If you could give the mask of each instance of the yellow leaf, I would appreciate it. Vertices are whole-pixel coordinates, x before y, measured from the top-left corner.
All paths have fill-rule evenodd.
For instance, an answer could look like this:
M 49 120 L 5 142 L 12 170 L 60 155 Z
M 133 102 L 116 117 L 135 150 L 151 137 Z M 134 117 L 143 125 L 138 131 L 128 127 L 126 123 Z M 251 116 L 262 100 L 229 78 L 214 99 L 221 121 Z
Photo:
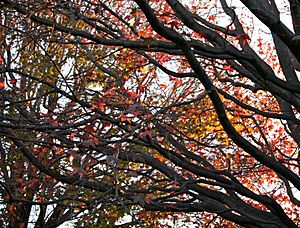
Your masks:
M 144 73 L 148 71 L 148 66 L 144 67 L 142 67 L 141 66 L 140 71 Z
M 236 131 L 240 132 L 241 131 L 245 128 L 244 127 L 242 124 L 239 124 L 235 125 L 235 127 Z
M 254 129 L 253 127 L 248 127 L 250 128 L 247 128 L 249 132 L 249 133 L 253 134 L 255 130 Z
M 230 146 L 230 141 L 227 137 L 225 140 L 225 144 L 226 146 Z

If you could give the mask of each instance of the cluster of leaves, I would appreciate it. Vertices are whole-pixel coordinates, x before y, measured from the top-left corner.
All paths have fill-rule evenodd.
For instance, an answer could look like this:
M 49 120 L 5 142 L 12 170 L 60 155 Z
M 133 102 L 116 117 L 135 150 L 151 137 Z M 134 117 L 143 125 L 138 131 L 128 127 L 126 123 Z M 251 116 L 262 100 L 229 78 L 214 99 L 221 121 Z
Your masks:
M 32 222 L 37 227 L 56 227 L 67 221 L 78 227 L 115 227 L 122 226 L 169 227 L 196 224 L 197 226 L 296 227 L 300 224 L 298 195 L 300 187 L 298 146 L 300 142 L 300 85 L 297 72 L 299 63 L 300 7 L 296 0 L 289 0 L 289 9 L 293 22 L 293 33 L 280 19 L 280 13 L 275 2 L 266 0 L 236 1 L 231 5 L 225 0 L 214 1 L 140 0 L 82 1 L 0 0 L 0 17 L 2 34 L 0 34 L 0 185 L 0 222 L 11 227 L 25 227 Z M 268 39 L 261 34 L 262 22 L 270 32 Z

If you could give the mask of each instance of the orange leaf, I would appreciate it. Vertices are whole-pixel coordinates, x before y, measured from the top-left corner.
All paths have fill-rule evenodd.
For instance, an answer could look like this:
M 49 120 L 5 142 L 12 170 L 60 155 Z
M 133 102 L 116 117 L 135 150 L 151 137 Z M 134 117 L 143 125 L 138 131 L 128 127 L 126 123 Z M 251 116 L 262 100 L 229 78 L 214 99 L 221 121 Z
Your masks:
M 1 82 L 0 80 L 0 89 L 4 89 L 5 87 L 5 83 L 3 81 Z

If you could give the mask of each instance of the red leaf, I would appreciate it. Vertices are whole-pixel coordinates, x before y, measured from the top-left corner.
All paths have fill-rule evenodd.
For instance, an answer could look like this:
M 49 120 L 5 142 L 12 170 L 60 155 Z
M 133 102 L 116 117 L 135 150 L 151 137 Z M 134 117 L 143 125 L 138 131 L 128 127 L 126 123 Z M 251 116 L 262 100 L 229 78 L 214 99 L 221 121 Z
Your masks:
M 50 117 L 51 115 L 47 113 L 43 113 L 38 116 L 42 117 Z
M 119 91 L 117 92 L 121 92 L 125 90 L 125 87 L 123 86 L 117 90 Z
M 235 38 L 242 41 L 242 45 L 244 45 L 248 42 L 246 41 L 251 39 L 250 38 L 248 35 L 248 34 L 241 34 L 243 35 L 239 35 Z
M 8 83 L 12 84 L 16 84 L 17 81 L 14 79 L 12 79 L 8 81 L 10 82 Z
M 223 67 L 223 69 L 228 71 L 231 72 L 233 71 L 233 68 L 231 66 L 227 65 Z
M 87 124 L 85 127 L 85 129 L 86 131 L 91 133 L 94 132 L 94 128 L 91 124 Z
M 119 117 L 121 121 L 122 122 L 126 122 L 131 123 L 131 119 L 125 115 L 124 114 L 120 114 Z
M 88 77 L 91 81 L 95 76 L 96 78 L 96 74 L 92 72 L 87 72 L 86 77 Z
M 130 95 L 130 97 L 135 99 L 140 97 L 140 95 L 134 92 L 127 92 L 128 95 Z
M 138 87 L 139 91 L 143 92 L 144 90 L 144 86 L 143 85 L 139 85 Z
M 78 174 L 80 177 L 85 176 L 89 175 L 88 174 L 82 167 L 73 167 L 73 170 L 72 175 Z
M 215 16 L 213 15 L 211 15 L 207 18 L 210 20 L 214 20 L 215 18 Z
M 141 132 L 143 133 L 139 134 L 139 138 L 143 138 L 147 136 L 152 137 L 152 134 L 154 134 L 150 131 L 144 131 L 146 132 Z
M 103 125 L 105 127 L 110 127 L 111 125 L 111 123 L 109 122 L 104 122 Z
M 72 139 L 76 136 L 76 133 L 74 132 L 72 132 L 69 137 L 69 139 L 73 140 Z
M 54 121 L 50 123 L 52 124 L 50 125 L 55 126 L 59 126 L 59 124 L 57 120 Z
M 5 87 L 5 83 L 3 81 L 1 82 L 0 80 L 0 89 L 4 89 Z
M 101 111 L 104 111 L 105 109 L 105 104 L 103 103 L 99 103 L 98 106 Z

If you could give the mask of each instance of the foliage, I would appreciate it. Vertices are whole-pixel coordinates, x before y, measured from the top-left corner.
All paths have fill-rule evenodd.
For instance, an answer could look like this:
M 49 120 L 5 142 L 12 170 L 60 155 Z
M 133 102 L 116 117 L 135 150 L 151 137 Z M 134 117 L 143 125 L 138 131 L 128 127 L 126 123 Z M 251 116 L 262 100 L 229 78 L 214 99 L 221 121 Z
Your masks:
M 282 1 L 252 0 L 230 1 L 124 0 L 98 1 L 0 0 L 0 18 L 1 22 L 0 49 L 0 193 L 1 205 L 0 222 L 10 227 L 25 227 L 32 223 L 37 227 L 56 227 L 67 221 L 77 227 L 166 227 L 195 225 L 201 227 L 296 227 L 300 225 L 299 208 L 300 172 L 299 153 L 300 133 L 300 99 L 299 64 L 300 6 L 297 0 Z M 288 28 L 283 22 L 281 5 L 286 5 L 285 11 L 291 16 L 293 28 Z

